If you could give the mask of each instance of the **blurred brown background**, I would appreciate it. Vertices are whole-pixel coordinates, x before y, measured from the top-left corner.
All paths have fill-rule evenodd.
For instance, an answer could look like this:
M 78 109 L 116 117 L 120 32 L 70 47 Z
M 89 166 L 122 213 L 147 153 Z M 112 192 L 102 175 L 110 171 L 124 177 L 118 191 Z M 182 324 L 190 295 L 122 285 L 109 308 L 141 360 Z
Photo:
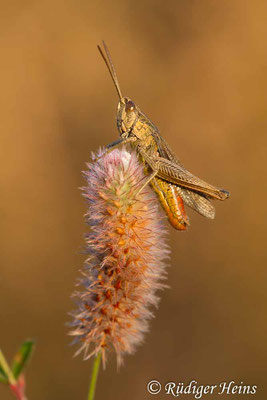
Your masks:
M 135 400 L 150 398 L 146 391 L 146 385 L 149 380 L 188 382 L 193 379 L 206 384 L 215 384 L 227 380 L 259 386 L 256 396 L 238 396 L 262 400 L 267 397 L 266 371 L 266 160 L 267 42 L 267 1 L 198 1 L 186 0 L 158 1 L 154 0 L 132 1 L 28 1 L 2 2 L 0 23 L 1 195 L 0 345 L 9 359 L 22 341 L 28 337 L 36 338 L 37 348 L 27 373 L 28 399 L 85 399 L 92 363 L 72 358 L 74 348 L 68 346 L 67 314 L 73 307 L 70 297 L 84 259 L 81 253 L 86 226 L 83 221 L 85 205 L 78 188 L 84 184 L 81 173 L 91 152 L 117 138 L 115 116 L 118 99 L 110 78 L 95 46 L 103 39 L 107 41 L 115 63 L 123 94 L 132 98 L 160 129 L 162 134 L 189 170 L 206 180 L 231 191 L 231 200 L 216 204 L 217 215 L 215 221 L 210 221 L 190 211 L 191 227 L 187 233 L 181 233 L 169 228 L 172 256 L 168 272 L 171 289 L 165 291 L 145 343 L 134 356 L 127 356 L 125 366 L 118 374 L 114 357 L 110 357 L 107 370 L 100 377 L 96 399 L 120 399 Z M 0 386 L 0 400 L 10 400 L 12 396 L 6 387 Z M 164 400 L 164 394 L 153 397 Z

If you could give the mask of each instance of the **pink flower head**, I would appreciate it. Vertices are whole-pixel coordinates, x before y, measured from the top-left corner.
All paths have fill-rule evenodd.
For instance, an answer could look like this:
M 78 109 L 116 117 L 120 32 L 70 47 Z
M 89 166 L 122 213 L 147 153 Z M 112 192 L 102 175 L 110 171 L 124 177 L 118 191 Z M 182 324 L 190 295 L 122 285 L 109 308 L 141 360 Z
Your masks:
M 73 312 L 73 329 L 71 333 L 81 345 L 76 354 L 84 351 L 85 360 L 101 351 L 104 365 L 106 358 L 106 351 L 114 348 L 116 353 L 119 366 L 125 353 L 133 353 L 137 345 L 142 342 L 144 334 L 148 329 L 148 321 L 153 315 L 149 308 L 158 304 L 157 290 L 164 287 L 162 282 L 165 277 L 165 260 L 168 254 L 168 250 L 165 241 L 165 231 L 158 208 L 158 202 L 152 190 L 148 185 L 139 193 L 147 177 L 138 161 L 135 153 L 130 153 L 124 150 L 114 150 L 110 153 L 102 156 L 99 160 L 88 165 L 88 170 L 84 173 L 87 184 L 83 189 L 88 205 L 86 220 L 91 229 L 86 238 L 86 248 L 89 256 L 85 264 L 79 284 L 81 290 L 73 294 L 78 301 L 78 309 Z

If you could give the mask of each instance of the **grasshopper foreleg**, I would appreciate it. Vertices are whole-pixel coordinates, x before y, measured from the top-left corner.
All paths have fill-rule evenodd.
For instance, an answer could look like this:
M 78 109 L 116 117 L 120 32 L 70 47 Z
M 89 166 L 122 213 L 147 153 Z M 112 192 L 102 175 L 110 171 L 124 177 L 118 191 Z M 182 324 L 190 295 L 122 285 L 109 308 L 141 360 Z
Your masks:
M 111 143 L 106 146 L 105 147 L 105 151 L 100 155 L 94 159 L 95 162 L 99 160 L 102 156 L 106 155 L 122 144 L 127 144 L 131 142 L 133 142 L 137 139 L 134 137 L 130 137 L 125 139 L 124 138 L 120 138 L 117 140 Z
M 157 170 L 155 171 L 154 171 L 148 176 L 146 180 L 142 186 L 135 195 L 135 197 L 139 195 L 139 194 L 149 183 L 156 175 L 157 174 Z
M 124 139 L 123 138 L 119 138 L 119 139 L 107 145 L 106 148 L 108 150 L 110 150 L 117 147 L 124 142 Z

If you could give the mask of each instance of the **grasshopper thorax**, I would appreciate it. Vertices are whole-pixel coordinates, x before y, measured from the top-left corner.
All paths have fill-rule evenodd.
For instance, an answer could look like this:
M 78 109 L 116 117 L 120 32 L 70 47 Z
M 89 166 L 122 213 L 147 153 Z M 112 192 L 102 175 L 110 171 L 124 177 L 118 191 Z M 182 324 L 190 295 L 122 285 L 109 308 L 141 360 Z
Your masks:
M 126 97 L 122 97 L 119 102 L 118 104 L 117 117 L 117 125 L 120 135 L 127 137 L 129 133 L 130 134 L 138 117 L 138 108 L 136 104 L 130 99 Z

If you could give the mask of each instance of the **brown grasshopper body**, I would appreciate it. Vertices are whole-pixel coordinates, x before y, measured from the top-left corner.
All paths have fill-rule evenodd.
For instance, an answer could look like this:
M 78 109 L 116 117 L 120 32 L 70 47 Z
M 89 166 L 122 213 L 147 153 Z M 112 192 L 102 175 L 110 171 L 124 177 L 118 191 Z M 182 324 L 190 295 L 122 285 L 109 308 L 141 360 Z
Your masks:
M 120 139 L 107 146 L 107 150 L 124 143 L 130 143 L 132 148 L 136 150 L 140 160 L 144 165 L 144 169 L 148 177 L 143 187 L 149 184 L 157 195 L 161 204 L 167 215 L 170 224 L 176 229 L 181 230 L 185 230 L 189 224 L 189 220 L 184 209 L 184 203 L 205 217 L 213 219 L 215 216 L 215 210 L 209 199 L 215 199 L 224 200 L 229 197 L 229 193 L 223 189 L 216 188 L 188 172 L 172 151 L 160 134 L 157 128 L 141 111 L 137 105 L 130 99 L 122 96 L 113 64 L 107 48 L 103 41 L 106 57 L 100 47 L 98 48 L 106 64 L 115 85 L 119 98 L 117 117 L 117 125 L 120 135 Z

